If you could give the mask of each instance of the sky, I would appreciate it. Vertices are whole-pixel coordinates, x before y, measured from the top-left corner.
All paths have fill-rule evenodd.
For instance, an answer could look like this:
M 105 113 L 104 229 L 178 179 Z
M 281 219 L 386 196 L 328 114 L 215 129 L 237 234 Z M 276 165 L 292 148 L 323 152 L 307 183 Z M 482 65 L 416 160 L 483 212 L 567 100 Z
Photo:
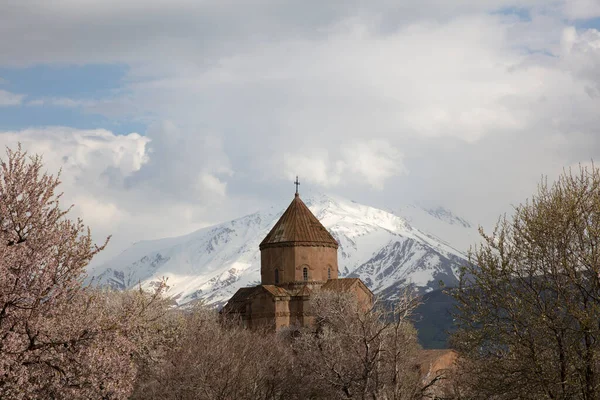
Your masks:
M 500 215 L 531 196 L 544 175 L 553 181 L 564 169 L 600 159 L 600 0 L 300 0 L 162 0 L 0 0 L 0 145 L 13 147 L 20 142 L 29 152 L 42 154 L 49 173 L 61 172 L 64 204 L 76 204 L 71 216 L 81 216 L 99 241 L 112 234 L 111 244 L 98 260 L 109 258 L 136 241 L 179 235 L 273 205 L 284 208 L 293 196 L 295 175 L 301 178 L 300 194 L 328 193 L 392 211 L 407 203 L 446 208 L 488 230 Z

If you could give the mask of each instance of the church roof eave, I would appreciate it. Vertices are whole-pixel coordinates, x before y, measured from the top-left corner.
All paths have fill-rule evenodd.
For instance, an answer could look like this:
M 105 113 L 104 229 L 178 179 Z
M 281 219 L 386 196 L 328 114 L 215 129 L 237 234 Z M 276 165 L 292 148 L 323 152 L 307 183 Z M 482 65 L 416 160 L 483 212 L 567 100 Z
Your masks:
M 329 247 L 337 249 L 340 246 L 336 243 L 326 242 L 304 241 L 289 241 L 287 242 L 263 243 L 259 245 L 260 250 L 267 248 L 280 247 L 297 247 L 301 246 L 310 247 Z

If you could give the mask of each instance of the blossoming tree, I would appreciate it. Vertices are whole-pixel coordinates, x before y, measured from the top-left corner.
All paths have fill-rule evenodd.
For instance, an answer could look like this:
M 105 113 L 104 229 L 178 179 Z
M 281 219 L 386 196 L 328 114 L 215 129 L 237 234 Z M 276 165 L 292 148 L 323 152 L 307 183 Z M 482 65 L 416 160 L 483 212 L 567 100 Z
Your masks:
M 89 230 L 80 219 L 71 220 L 66 217 L 71 208 L 61 209 L 59 202 L 61 195 L 56 191 L 60 183 L 59 178 L 44 172 L 41 156 L 30 156 L 19 147 L 16 151 L 8 149 L 6 159 L 0 162 L 0 398 L 22 399 L 41 398 L 125 398 L 131 392 L 136 372 L 136 357 L 142 356 L 147 328 L 161 311 L 159 293 L 148 295 L 141 292 L 122 294 L 111 293 L 84 286 L 85 268 L 92 258 L 107 245 L 108 239 L 100 246 L 94 244 Z

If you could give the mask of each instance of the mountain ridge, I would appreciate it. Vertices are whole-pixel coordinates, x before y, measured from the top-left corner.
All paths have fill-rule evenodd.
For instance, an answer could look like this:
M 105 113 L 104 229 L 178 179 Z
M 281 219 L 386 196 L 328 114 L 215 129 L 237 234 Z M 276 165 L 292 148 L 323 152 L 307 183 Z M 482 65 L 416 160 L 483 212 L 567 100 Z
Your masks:
M 392 300 L 399 286 L 411 283 L 423 293 L 437 289 L 439 280 L 451 285 L 456 283 L 458 268 L 465 260 L 465 250 L 458 250 L 474 235 L 470 223 L 450 224 L 447 219 L 465 221 L 446 210 L 442 213 L 443 219 L 415 206 L 400 207 L 399 215 L 334 196 L 319 195 L 308 198 L 305 203 L 339 243 L 338 253 L 340 276 L 359 277 L 377 294 Z M 198 230 L 182 236 L 138 242 L 110 260 L 91 269 L 88 274 L 96 283 L 124 290 L 140 284 L 144 288 L 152 288 L 163 276 L 167 278 L 168 292 L 179 304 L 200 300 L 215 304 L 223 304 L 238 288 L 257 284 L 260 280 L 260 256 L 258 245 L 285 210 L 272 207 L 233 220 Z M 422 231 L 416 224 L 427 225 Z

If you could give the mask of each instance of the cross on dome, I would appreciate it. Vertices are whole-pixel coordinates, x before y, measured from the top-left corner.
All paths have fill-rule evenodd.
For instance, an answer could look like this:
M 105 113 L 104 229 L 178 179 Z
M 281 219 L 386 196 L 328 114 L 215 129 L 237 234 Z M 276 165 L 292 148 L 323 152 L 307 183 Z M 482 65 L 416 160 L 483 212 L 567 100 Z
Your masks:
M 299 194 L 298 189 L 298 185 L 299 187 L 300 183 L 298 179 L 298 176 L 296 176 L 296 179 L 294 183 L 296 186 L 296 190 L 295 194 L 297 195 Z

